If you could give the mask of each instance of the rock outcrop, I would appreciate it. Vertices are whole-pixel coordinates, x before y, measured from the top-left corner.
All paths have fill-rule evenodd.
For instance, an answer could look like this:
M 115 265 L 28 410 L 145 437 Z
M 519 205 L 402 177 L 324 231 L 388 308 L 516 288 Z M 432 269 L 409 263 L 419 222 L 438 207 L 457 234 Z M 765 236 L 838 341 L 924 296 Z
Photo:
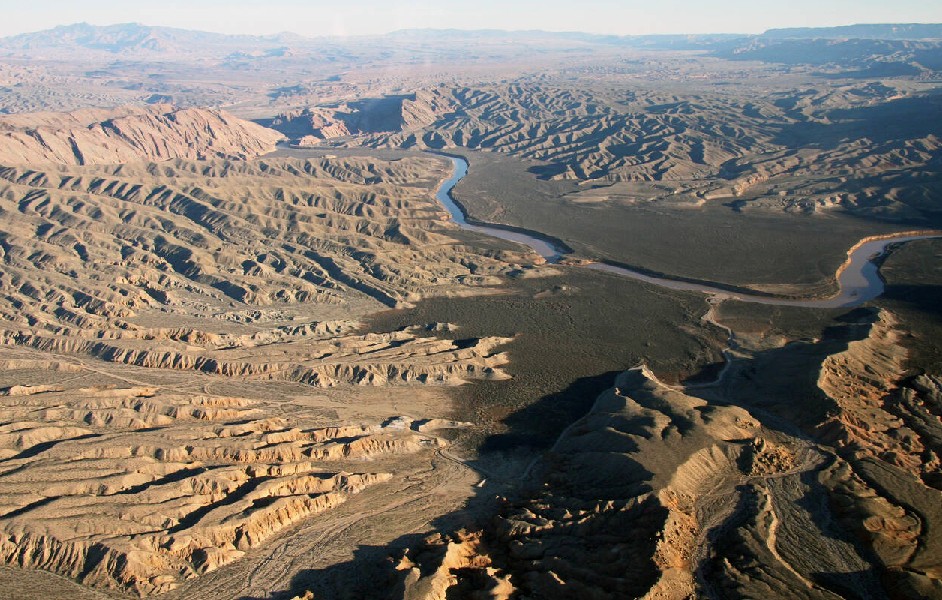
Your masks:
M 462 482 L 468 468 L 439 456 L 446 442 L 438 432 L 468 425 L 447 419 L 448 398 L 441 388 L 477 379 L 505 379 L 507 337 L 470 337 L 446 322 L 366 333 L 357 317 L 431 296 L 481 293 L 504 274 L 535 269 L 521 250 L 491 248 L 479 251 L 464 242 L 430 192 L 447 173 L 447 162 L 428 156 L 381 162 L 366 157 L 146 162 L 139 157 L 123 165 L 0 166 L 0 367 L 0 405 L 5 416 L 0 428 L 0 563 L 55 572 L 87 585 L 146 595 L 179 590 L 201 575 L 240 560 L 259 546 L 283 548 L 286 529 L 329 524 L 353 496 L 365 503 L 376 486 L 406 498 L 445 462 Z M 465 482 L 435 495 L 462 501 L 471 485 Z M 171 118 L 131 112 L 119 129 L 130 136 L 130 121 Z M 175 112 L 183 136 L 194 113 Z M 405 411 L 417 417 L 387 417 Z
M 286 528 L 340 505 L 351 495 L 392 479 L 386 472 L 346 472 L 365 461 L 392 460 L 437 449 L 445 442 L 409 428 L 412 418 L 400 417 L 372 424 L 320 428 L 302 420 L 267 416 L 262 403 L 244 398 L 173 394 L 155 387 L 95 387 L 63 391 L 34 389 L 29 395 L 11 396 L 4 402 L 4 412 L 12 420 L 0 428 L 0 562 L 54 571 L 90 585 L 120 589 L 143 595 L 170 591 L 186 580 L 232 562 Z
M 705 400 L 662 384 L 643 366 L 619 375 L 614 388 L 600 395 L 587 415 L 568 427 L 530 478 L 538 485 L 503 503 L 495 520 L 478 531 L 427 540 L 409 550 L 396 564 L 396 589 L 414 598 L 539 597 L 682 599 L 694 597 L 781 597 L 819 599 L 839 597 L 942 597 L 939 537 L 933 529 L 939 518 L 938 467 L 940 386 L 934 376 L 907 377 L 896 319 L 886 311 L 874 312 L 869 321 L 846 325 L 836 339 L 775 349 L 734 366 L 728 381 L 704 390 Z M 792 377 L 793 368 L 807 374 L 809 365 L 818 365 L 817 377 Z M 794 387 L 782 386 L 779 377 L 791 381 Z

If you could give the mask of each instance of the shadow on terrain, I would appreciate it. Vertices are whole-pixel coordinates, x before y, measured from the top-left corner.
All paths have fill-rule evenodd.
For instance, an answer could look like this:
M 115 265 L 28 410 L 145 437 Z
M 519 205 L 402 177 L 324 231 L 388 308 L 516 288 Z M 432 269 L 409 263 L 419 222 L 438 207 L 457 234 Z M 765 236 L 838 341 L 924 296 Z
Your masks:
M 756 354 L 753 359 L 741 359 L 737 365 L 735 386 L 727 384 L 715 400 L 747 409 L 765 428 L 816 444 L 832 445 L 819 434 L 819 426 L 841 409 L 816 386 L 820 365 L 830 355 L 847 348 L 848 343 L 866 338 L 879 313 L 875 308 L 856 308 L 836 317 L 815 343 L 795 343 Z M 477 488 L 465 508 L 434 520 L 428 526 L 446 537 L 462 528 L 485 531 L 485 545 L 495 566 L 513 574 L 525 568 L 520 557 L 514 557 L 491 517 L 513 515 L 513 506 L 523 506 L 536 511 L 536 519 L 607 498 L 619 501 L 646 492 L 637 485 L 650 478 L 631 459 L 631 447 L 615 445 L 608 450 L 625 458 L 620 461 L 599 460 L 598 467 L 586 468 L 586 457 L 570 458 L 565 450 L 546 458 L 552 470 L 540 469 L 532 486 L 519 488 L 509 504 L 495 499 L 495 487 Z M 657 571 L 652 561 L 659 532 L 665 527 L 666 511 L 652 498 L 632 510 L 596 513 L 592 534 L 568 537 L 552 555 L 552 561 L 594 564 L 594 581 L 607 590 L 632 590 L 628 597 L 642 595 L 653 582 Z M 310 589 L 316 598 L 330 600 L 401 597 L 401 572 L 395 570 L 395 558 L 407 548 L 421 548 L 425 534 L 407 534 L 386 545 L 360 545 L 347 562 L 322 569 L 311 569 L 297 573 L 288 589 L 270 596 L 265 600 L 285 600 Z M 510 432 L 483 438 L 481 465 L 505 452 L 527 450 L 534 457 L 554 442 L 560 430 L 586 413 L 602 391 L 611 387 L 616 370 L 574 380 L 562 390 L 544 395 L 536 402 L 512 412 L 503 421 Z M 814 526 L 813 535 L 840 543 L 855 555 L 847 566 L 868 562 L 875 568 L 862 571 L 841 571 L 840 557 L 807 575 L 822 587 L 848 598 L 884 597 L 882 578 L 889 576 L 878 558 L 834 514 L 830 488 L 819 478 L 828 465 L 822 464 L 801 474 L 802 495 L 797 504 Z M 706 535 L 717 554 L 705 564 L 701 574 L 720 585 L 727 576 L 722 561 L 749 566 L 748 533 L 759 510 L 758 498 L 752 486 L 740 486 L 738 505 L 729 518 Z M 607 580 L 606 562 L 597 560 L 614 543 L 630 545 L 631 573 Z M 883 486 L 876 487 L 893 502 L 909 505 Z M 420 560 L 420 569 L 437 569 L 441 560 Z M 933 285 L 917 291 L 916 296 L 940 293 Z M 853 467 L 871 485 L 877 485 L 870 473 Z M 801 521 L 782 524 L 784 534 Z M 915 293 L 904 287 L 896 291 L 905 297 Z M 704 389 L 704 398 L 719 391 Z M 465 584 L 474 587 L 472 572 Z M 931 302 L 934 295 L 917 302 Z M 524 534 L 520 541 L 530 542 Z
M 803 508 L 811 518 L 820 536 L 836 540 L 854 549 L 860 554 L 862 559 L 871 564 L 880 564 L 880 559 L 872 552 L 858 544 L 852 532 L 839 526 L 829 505 L 829 491 L 819 480 L 819 470 L 810 470 L 801 474 L 801 481 L 809 491 L 796 503 L 798 507 Z M 875 598 L 887 598 L 882 592 L 878 575 L 874 570 L 853 572 L 830 572 L 824 571 L 811 573 L 813 580 L 819 585 L 844 598 L 850 599 Z M 861 595 L 865 590 L 866 596 Z
M 485 401 L 510 408 L 499 420 L 509 431 L 475 440 L 483 451 L 479 465 L 516 453 L 534 457 L 553 444 L 561 431 L 588 411 L 600 393 L 611 386 L 618 367 L 611 363 L 611 351 L 633 341 L 640 355 L 653 355 L 658 345 L 646 345 L 649 341 L 665 342 L 629 320 L 623 303 L 632 295 L 614 294 L 620 301 L 608 309 L 597 303 L 578 309 L 561 284 L 579 284 L 582 299 L 592 287 L 588 279 L 517 283 L 531 287 L 524 293 L 467 300 L 445 306 L 432 299 L 409 311 L 392 311 L 380 319 L 387 323 L 435 322 L 448 317 L 462 325 L 461 338 L 490 331 L 523 332 L 510 347 L 511 364 L 530 361 L 514 382 L 480 382 L 462 389 L 469 420 Z M 742 407 L 768 430 L 831 449 L 851 464 L 854 472 L 882 496 L 931 522 L 939 507 L 933 505 L 935 496 L 905 477 L 905 473 L 875 457 L 869 463 L 845 454 L 822 426 L 842 409 L 817 386 L 823 360 L 846 349 L 851 342 L 865 339 L 879 314 L 877 307 L 861 307 L 822 320 L 804 336 L 817 341 L 796 342 L 737 360 L 725 385 L 690 391 L 708 401 Z M 896 577 L 834 512 L 831 486 L 820 478 L 830 464 L 824 463 L 801 473 L 801 496 L 796 505 L 814 525 L 810 535 L 849 546 L 872 569 L 860 571 L 857 558 L 842 571 L 839 564 L 824 564 L 804 575 L 822 587 L 846 597 L 883 597 L 883 589 L 896 589 Z M 268 600 L 285 600 L 310 588 L 319 599 L 383 598 L 395 593 L 399 574 L 390 557 L 421 545 L 425 535 L 409 533 L 386 545 L 360 545 L 346 563 L 298 572 L 288 589 L 273 595 Z M 624 497 L 639 493 L 630 484 L 638 469 L 630 462 L 618 462 L 615 471 L 587 467 L 561 453 L 551 457 L 553 472 L 537 469 L 530 488 L 520 488 L 514 499 L 531 507 L 545 505 L 546 515 L 560 508 L 552 499 L 562 494 L 567 502 L 601 496 Z M 887 260 L 887 288 L 877 306 L 888 306 L 904 323 L 938 320 L 942 308 L 942 285 L 930 284 L 936 245 L 923 243 L 895 251 Z M 497 540 L 490 517 L 508 513 L 510 505 L 494 501 L 495 487 L 476 488 L 465 509 L 441 516 L 428 526 L 447 535 L 463 528 L 484 528 L 495 565 L 515 572 L 514 560 Z M 732 516 L 707 536 L 719 554 L 701 573 L 723 579 L 720 558 L 749 560 L 749 555 L 737 556 L 743 536 L 757 510 L 755 493 L 739 489 L 741 495 Z M 615 516 L 603 515 L 601 530 L 586 539 L 606 550 L 605 541 L 628 535 L 654 541 L 664 525 L 664 516 L 653 503 L 642 511 L 621 511 Z M 635 539 L 630 551 L 639 586 L 653 573 L 652 548 Z M 763 322 L 779 309 L 758 307 L 747 314 Z M 605 320 L 605 333 L 579 331 L 592 320 Z M 775 317 L 783 328 L 792 330 L 794 317 Z M 603 372 L 587 376 L 587 364 L 606 365 Z M 783 524 L 780 535 L 790 535 L 789 528 L 807 521 L 802 519 Z M 574 537 L 561 547 L 571 551 L 585 540 Z M 532 322 L 524 318 L 542 307 L 548 312 Z M 537 369 L 539 383 L 526 380 L 525 370 Z M 543 390 L 534 403 L 515 403 L 531 397 L 535 389 Z M 632 333 L 614 334 L 621 319 Z M 904 272 L 898 263 L 905 257 L 915 266 Z M 419 561 L 424 569 L 435 569 L 440 561 Z M 612 446 L 630 460 L 630 446 Z M 700 376 L 717 364 L 703 366 L 705 356 L 700 356 Z M 623 489 L 606 490 L 606 483 L 622 484 Z M 498 400 L 497 393 L 510 394 L 517 385 L 517 394 Z M 580 554 L 593 565 L 594 578 L 600 565 Z M 931 542 L 930 537 L 920 538 L 920 547 Z M 606 335 L 613 345 L 600 346 Z
M 882 299 L 902 303 L 906 308 L 942 318 L 942 285 L 912 284 L 891 284 L 886 286 Z
M 694 395 L 744 408 L 768 430 L 821 447 L 829 447 L 853 466 L 854 472 L 872 486 L 876 483 L 839 441 L 829 438 L 828 421 L 842 412 L 841 408 L 817 386 L 821 365 L 831 355 L 846 350 L 850 343 L 866 339 L 879 314 L 876 308 L 856 308 L 834 318 L 832 325 L 823 328 L 818 341 L 792 343 L 782 347 L 756 353 L 751 359 L 737 359 L 734 372 L 718 394 L 716 389 L 696 390 Z M 806 547 L 805 552 L 822 552 L 829 546 L 843 547 L 846 556 L 829 553 L 822 556 L 818 571 L 803 573 L 820 587 L 845 598 L 887 598 L 881 579 L 888 574 L 881 560 L 835 510 L 834 490 L 821 477 L 833 463 L 835 455 L 828 452 L 828 461 L 799 473 L 802 493 L 793 505 L 804 513 L 807 521 L 782 506 L 778 508 L 778 539 L 797 540 L 795 533 L 808 522 L 814 526 L 807 534 L 814 540 L 830 540 L 827 545 Z M 731 579 L 730 569 L 746 572 L 756 568 L 758 554 L 768 550 L 754 537 L 763 509 L 754 485 L 739 485 L 737 505 L 725 522 L 708 533 L 707 538 L 715 553 L 702 567 L 701 577 L 719 589 L 740 584 L 739 580 Z M 895 491 L 882 489 L 881 494 L 897 505 L 907 505 Z M 868 563 L 872 569 L 851 572 L 842 568 Z M 797 547 L 783 546 L 778 551 L 801 552 Z M 781 572 L 783 583 L 791 579 L 792 573 Z M 767 575 L 757 571 L 758 581 Z M 777 561 L 768 556 L 769 565 Z
M 15 455 L 6 458 L 0 459 L 0 463 L 4 463 L 28 458 L 32 458 L 40 454 L 49 450 L 63 442 L 72 442 L 102 437 L 102 434 L 90 433 L 68 438 L 58 439 L 37 443 Z
M 532 502 L 556 515 L 555 498 L 573 510 L 595 511 L 588 529 L 592 534 L 575 536 L 565 527 L 547 530 L 544 542 L 553 545 L 552 560 L 574 566 L 584 561 L 595 566 L 588 580 L 618 592 L 620 597 L 640 597 L 657 581 L 657 570 L 652 558 L 669 513 L 653 495 L 627 507 L 622 502 L 652 491 L 648 483 L 652 475 L 627 454 L 638 449 L 630 438 L 622 440 L 627 445 L 614 450 L 625 454 L 609 457 L 595 469 L 586 469 L 583 460 L 570 461 L 564 453 L 543 458 L 554 467 L 515 489 L 513 480 L 503 481 L 503 489 L 490 486 L 477 488 L 463 509 L 442 516 L 427 524 L 430 531 L 439 532 L 446 541 L 462 530 L 483 532 L 482 545 L 494 567 L 517 578 L 528 571 L 531 560 L 516 555 L 502 533 L 497 519 L 507 518 Z M 423 544 L 430 534 L 406 534 L 385 545 L 359 545 L 348 561 L 321 569 L 308 569 L 295 574 L 288 589 L 263 597 L 244 596 L 238 600 L 286 600 L 310 591 L 317 600 L 345 600 L 402 598 L 405 572 L 395 569 L 399 558 L 408 550 L 424 578 L 441 566 L 445 548 L 430 549 Z M 505 421 L 512 433 L 487 437 L 483 445 L 491 449 L 476 463 L 492 464 L 509 450 L 518 451 L 526 447 L 534 458 L 555 441 L 564 418 L 574 423 L 589 410 L 598 394 L 612 386 L 616 371 L 578 379 L 563 391 L 545 396 L 533 405 L 513 413 Z M 491 582 L 481 576 L 479 567 L 451 568 L 451 573 L 460 579 L 457 586 L 449 591 L 449 598 L 483 597 Z M 636 557 L 627 570 L 609 562 L 615 550 Z M 619 508 L 604 510 L 597 508 L 607 500 Z M 521 535 L 523 543 L 543 543 Z M 535 583 L 516 580 L 526 590 Z M 553 418 L 544 418 L 547 411 L 553 413 Z M 545 435 L 536 433 L 541 426 Z
M 467 463 L 486 471 L 488 465 L 500 461 L 503 456 L 512 456 L 523 465 L 552 445 L 564 428 L 587 413 L 598 395 L 613 385 L 615 376 L 621 371 L 610 371 L 598 375 L 578 378 L 562 390 L 545 395 L 534 403 L 512 413 L 502 421 L 510 431 L 485 437 L 480 447 L 481 457 Z M 317 600 L 345 600 L 402 597 L 400 578 L 402 573 L 396 570 L 394 561 L 408 549 L 420 548 L 428 533 L 402 535 L 386 545 L 359 545 L 348 561 L 320 569 L 303 570 L 294 576 L 288 588 L 264 597 L 243 596 L 238 600 L 287 600 L 311 590 Z M 428 524 L 428 530 L 442 533 L 445 538 L 463 529 L 488 531 L 488 522 L 501 512 L 502 503 L 493 485 L 475 489 L 463 509 L 441 516 Z M 655 530 L 663 524 L 666 514 L 663 509 L 645 504 L 633 512 L 615 514 L 614 519 L 626 519 L 632 526 L 628 530 L 635 531 L 642 523 L 648 525 L 650 535 L 641 536 L 653 544 Z M 625 491 L 623 473 L 607 473 L 609 488 L 598 487 L 607 479 L 600 474 L 582 473 L 597 484 L 591 490 L 597 496 L 621 497 Z M 626 457 L 617 463 L 624 471 L 637 472 L 638 464 Z M 514 495 L 520 501 L 530 498 L 529 487 L 520 487 Z M 587 495 L 577 493 L 577 488 L 560 481 L 561 490 L 568 494 Z M 433 559 L 418 566 L 434 570 L 440 564 Z M 500 493 L 506 494 L 515 481 L 503 481 Z M 652 571 L 635 574 L 648 584 Z M 627 497 L 643 493 L 634 486 Z M 502 549 L 498 549 L 498 558 L 505 560 Z M 586 502 L 597 502 L 597 498 L 585 497 Z M 488 382 L 479 382 L 470 387 L 484 385 Z M 653 553 L 653 545 L 647 555 Z
M 705 365 L 697 372 L 686 378 L 681 382 L 685 385 L 703 385 L 715 381 L 722 372 L 726 365 L 726 360 L 715 362 Z
M 548 179 L 565 174 L 569 168 L 566 164 L 556 163 L 545 164 L 531 167 L 526 170 L 541 179 Z
M 563 390 L 546 395 L 530 405 L 513 413 L 503 420 L 509 431 L 505 433 L 494 434 L 486 438 L 481 447 L 482 452 L 506 451 L 527 448 L 538 450 L 549 448 L 554 444 L 559 435 L 567 426 L 587 413 L 598 395 L 613 385 L 616 375 L 621 371 L 610 371 L 599 375 L 579 378 Z
M 865 339 L 877 317 L 877 310 L 872 308 L 856 308 L 834 318 L 834 324 L 823 328 L 818 342 L 795 342 L 776 348 L 757 353 L 750 359 L 737 359 L 735 372 L 729 375 L 736 380 L 736 385 L 725 384 L 720 398 L 713 389 L 694 390 L 692 394 L 713 400 L 721 400 L 748 410 L 767 428 L 778 430 L 790 436 L 809 437 L 798 429 L 809 430 L 840 410 L 833 401 L 820 390 L 817 384 L 822 362 L 830 355 L 846 350 L 849 343 Z
M 420 547 L 429 534 L 425 533 L 415 533 L 402 536 L 385 545 L 359 545 L 349 560 L 321 569 L 305 569 L 294 575 L 288 588 L 266 596 L 242 596 L 237 600 L 287 600 L 311 591 L 318 600 L 359 600 L 403 597 L 401 585 L 397 585 L 401 572 L 395 569 L 396 561 L 406 550 Z M 497 502 L 491 487 L 476 488 L 473 495 L 467 502 L 465 509 L 444 515 L 427 524 L 430 531 L 442 532 L 443 536 L 465 529 L 479 528 L 485 524 L 477 521 L 471 516 L 475 512 L 490 515 L 497 514 Z M 439 566 L 434 560 L 419 566 L 435 569 Z M 488 509 L 487 504 L 495 505 Z M 429 574 L 423 571 L 422 576 Z
M 351 600 L 391 598 L 395 579 L 396 572 L 389 557 L 397 549 L 402 550 L 421 543 L 425 536 L 418 534 L 411 534 L 400 538 L 387 546 L 360 545 L 355 551 L 350 561 L 322 569 L 312 569 L 302 570 L 294 576 L 288 589 L 276 592 L 267 596 L 241 596 L 237 600 L 288 600 L 312 590 L 317 600 Z
M 403 104 L 406 100 L 413 102 L 416 98 L 415 94 L 385 96 L 378 98 L 368 98 L 349 103 L 349 107 L 354 110 L 352 115 L 342 115 L 342 119 L 351 130 L 367 133 L 373 133 L 391 131 L 395 131 L 401 128 L 403 124 Z
M 893 141 L 942 135 L 942 94 L 934 93 L 894 100 L 873 106 L 837 109 L 826 112 L 831 123 L 799 122 L 784 127 L 774 139 L 774 143 L 791 148 L 814 147 L 825 149 L 833 149 L 849 140 L 866 138 L 877 144 Z

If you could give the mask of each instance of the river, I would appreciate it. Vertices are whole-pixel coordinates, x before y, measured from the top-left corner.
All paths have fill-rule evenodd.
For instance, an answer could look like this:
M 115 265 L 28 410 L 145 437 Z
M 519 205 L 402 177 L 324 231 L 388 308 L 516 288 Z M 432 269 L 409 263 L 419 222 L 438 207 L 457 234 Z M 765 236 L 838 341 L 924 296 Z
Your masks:
M 887 251 L 888 246 L 921 239 L 940 238 L 942 234 L 906 234 L 895 237 L 870 240 L 857 245 L 844 267 L 837 275 L 839 293 L 829 298 L 813 299 L 793 299 L 728 290 L 709 282 L 691 282 L 643 273 L 626 267 L 603 263 L 590 263 L 582 267 L 616 274 L 674 290 L 696 291 L 742 301 L 774 305 L 819 308 L 853 307 L 878 297 L 884 292 L 884 285 L 874 261 Z M 455 222 L 463 229 L 526 245 L 550 263 L 558 263 L 569 251 L 538 233 L 494 226 L 468 223 L 465 213 L 455 202 L 451 195 L 452 189 L 467 175 L 468 163 L 462 158 L 447 156 L 454 164 L 454 174 L 442 183 L 435 196 L 446 208 Z

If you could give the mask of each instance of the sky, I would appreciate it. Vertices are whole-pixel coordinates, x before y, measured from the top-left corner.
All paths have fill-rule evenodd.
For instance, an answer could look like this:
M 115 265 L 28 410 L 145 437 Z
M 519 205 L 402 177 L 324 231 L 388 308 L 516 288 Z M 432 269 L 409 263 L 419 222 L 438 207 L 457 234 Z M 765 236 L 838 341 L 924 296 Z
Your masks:
M 774 27 L 828 26 L 861 23 L 942 23 L 942 0 L 461 0 L 149 0 L 0 0 L 4 18 L 0 23 L 0 37 L 79 22 L 101 25 L 132 22 L 227 33 L 266 34 L 288 31 L 307 36 L 338 35 L 374 35 L 405 28 L 534 29 L 626 35 L 676 33 L 758 33 Z

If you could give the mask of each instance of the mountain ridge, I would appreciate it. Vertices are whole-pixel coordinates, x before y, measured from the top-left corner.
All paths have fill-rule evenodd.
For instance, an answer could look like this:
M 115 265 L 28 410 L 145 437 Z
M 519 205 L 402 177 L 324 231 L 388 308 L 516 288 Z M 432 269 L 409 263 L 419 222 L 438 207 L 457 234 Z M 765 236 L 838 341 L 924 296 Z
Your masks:
M 7 165 L 22 164 L 117 164 L 146 160 L 157 161 L 178 158 L 197 159 L 214 157 L 244 159 L 270 152 L 281 137 L 279 133 L 215 109 L 175 108 L 169 105 L 152 105 L 145 107 L 124 107 L 112 110 L 86 110 L 69 113 L 28 113 L 0 118 L 0 161 Z
M 942 39 L 942 24 L 922 23 L 897 23 L 865 24 L 861 23 L 852 25 L 829 27 L 775 28 L 766 31 L 760 36 L 766 38 L 791 39 L 869 39 L 892 40 L 913 40 Z
M 726 33 L 615 35 L 573 31 L 478 29 L 445 29 L 425 28 L 396 30 L 380 35 L 367 35 L 338 38 L 327 36 L 309 37 L 290 32 L 262 35 L 224 33 L 164 26 L 154 26 L 134 22 L 105 25 L 95 25 L 83 22 L 57 26 L 51 29 L 22 33 L 0 38 L 0 49 L 9 52 L 77 48 L 113 54 L 158 54 L 163 53 L 200 54 L 212 49 L 223 55 L 239 51 L 273 49 L 287 45 L 314 46 L 339 40 L 378 40 L 398 41 L 417 38 L 438 39 L 443 36 L 464 38 L 499 37 L 550 39 L 598 44 L 683 49 L 706 47 L 736 40 L 853 39 L 888 40 L 942 40 L 942 24 L 914 23 L 857 24 L 848 26 L 770 29 L 760 34 Z M 195 43 L 206 48 L 194 47 Z

